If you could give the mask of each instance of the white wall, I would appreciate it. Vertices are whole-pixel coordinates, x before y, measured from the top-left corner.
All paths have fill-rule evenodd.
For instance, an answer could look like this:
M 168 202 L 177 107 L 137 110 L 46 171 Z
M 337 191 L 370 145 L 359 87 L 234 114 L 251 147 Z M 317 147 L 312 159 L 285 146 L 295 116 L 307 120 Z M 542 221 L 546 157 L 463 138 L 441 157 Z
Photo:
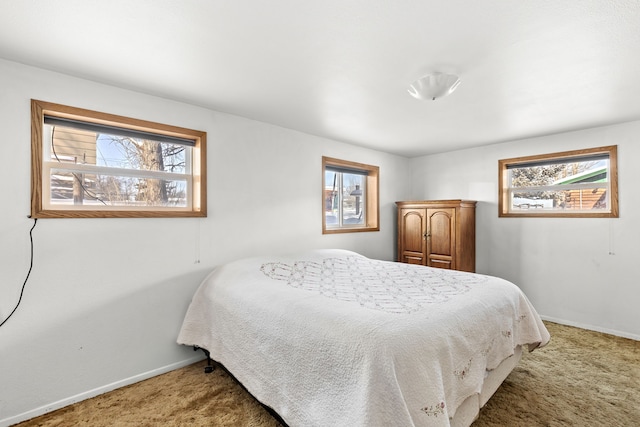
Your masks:
M 563 323 L 640 339 L 640 284 L 638 280 L 638 243 L 640 239 L 640 143 L 640 121 L 623 124 L 512 142 L 412 159 L 412 197 L 416 199 L 434 199 L 463 198 L 477 200 L 477 271 L 505 278 L 520 286 L 543 317 Z M 619 199 L 620 219 L 585 218 L 498 218 L 498 159 L 602 146 L 618 145 Z
M 143 378 L 190 363 L 200 354 L 174 343 L 185 311 L 196 286 L 211 268 L 223 262 L 243 256 L 332 247 L 354 250 L 373 258 L 393 260 L 395 251 L 395 200 L 408 197 L 408 159 L 337 142 L 217 112 L 0 60 L 0 113 L 2 125 L 0 181 L 4 195 L 0 215 L 0 319 L 6 318 L 16 301 L 29 266 L 30 192 L 30 98 L 202 130 L 208 132 L 208 218 L 199 219 L 40 219 L 34 231 L 34 266 L 19 310 L 0 330 L 0 425 L 6 425 Z M 381 232 L 322 235 L 321 159 L 323 155 L 380 166 Z
M 30 98 L 208 131 L 208 218 L 200 219 L 40 219 L 34 232 L 35 250 L 34 267 L 19 310 L 0 331 L 0 427 L 143 378 L 190 363 L 198 354 L 174 343 L 191 294 L 207 272 L 216 265 L 241 256 L 325 247 L 349 248 L 374 258 L 393 260 L 395 253 L 395 200 L 465 198 L 477 200 L 477 271 L 504 277 L 520 285 L 543 316 L 566 323 L 640 339 L 640 293 L 635 266 L 640 229 L 639 169 L 634 159 L 640 159 L 640 121 L 631 123 L 418 158 L 410 160 L 217 112 L 0 60 L 0 113 L 2 120 L 3 163 L 0 172 L 5 195 L 0 212 L 0 320 L 7 316 L 17 300 L 29 265 L 29 246 L 30 150 Z M 619 157 L 620 219 L 571 219 L 497 218 L 497 161 L 503 158 L 617 144 Z M 321 235 L 321 155 L 380 166 L 381 232 Z

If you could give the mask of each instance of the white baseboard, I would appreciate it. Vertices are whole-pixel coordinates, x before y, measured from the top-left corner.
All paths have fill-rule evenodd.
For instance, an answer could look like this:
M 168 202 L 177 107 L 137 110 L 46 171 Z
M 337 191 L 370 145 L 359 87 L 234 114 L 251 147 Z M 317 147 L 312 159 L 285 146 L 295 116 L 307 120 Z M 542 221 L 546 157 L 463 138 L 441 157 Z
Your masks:
M 593 331 L 600 332 L 621 337 L 635 340 L 640 342 L 640 335 L 633 334 L 626 332 L 620 331 L 579 323 L 556 318 L 553 317 L 540 315 L 541 319 L 551 322 Z
M 7 427 L 56 410 L 64 407 L 108 392 L 135 383 L 190 365 L 204 359 L 201 355 L 162 367 L 127 378 L 63 399 L 8 418 L 0 419 L 0 427 Z

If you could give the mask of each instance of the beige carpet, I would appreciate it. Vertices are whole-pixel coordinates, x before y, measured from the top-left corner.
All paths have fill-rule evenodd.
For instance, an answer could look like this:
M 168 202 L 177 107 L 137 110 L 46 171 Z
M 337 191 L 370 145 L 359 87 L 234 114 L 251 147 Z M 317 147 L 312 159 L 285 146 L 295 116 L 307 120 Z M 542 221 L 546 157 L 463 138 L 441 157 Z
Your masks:
M 596 426 L 625 427 L 640 426 L 640 342 L 546 322 L 552 336 L 551 344 L 526 355 L 483 409 L 474 427 L 497 426 Z M 210 374 L 203 374 L 204 361 L 73 405 L 20 424 L 19 427 L 50 426 L 225 426 L 280 427 L 280 423 L 258 403 L 221 368 Z

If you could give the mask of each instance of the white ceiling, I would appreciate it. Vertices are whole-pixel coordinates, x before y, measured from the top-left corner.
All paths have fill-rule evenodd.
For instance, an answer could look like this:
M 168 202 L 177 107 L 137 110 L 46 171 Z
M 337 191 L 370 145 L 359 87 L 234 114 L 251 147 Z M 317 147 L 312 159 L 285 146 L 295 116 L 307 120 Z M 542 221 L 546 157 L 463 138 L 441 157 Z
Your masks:
M 0 57 L 101 82 L 198 105 L 342 141 L 407 156 L 415 156 L 640 119 L 640 1 L 634 0 L 274 0 L 0 0 Z M 434 101 L 417 101 L 406 92 L 410 82 L 431 71 L 458 74 L 463 82 L 451 96 Z

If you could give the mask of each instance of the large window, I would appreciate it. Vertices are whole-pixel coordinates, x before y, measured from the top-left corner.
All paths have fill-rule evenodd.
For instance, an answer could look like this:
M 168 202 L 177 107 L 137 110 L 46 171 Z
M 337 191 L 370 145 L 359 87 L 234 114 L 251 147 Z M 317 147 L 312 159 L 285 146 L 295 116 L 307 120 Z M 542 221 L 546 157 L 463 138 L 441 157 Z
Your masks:
M 173 217 L 206 216 L 205 132 L 181 128 L 40 101 L 32 100 L 32 188 L 31 215 L 35 218 L 105 217 Z
M 505 217 L 618 217 L 617 164 L 617 145 L 518 158 L 499 160 L 499 215 Z
M 379 171 L 378 167 L 326 157 L 323 157 L 323 234 L 360 231 L 379 231 L 378 218 L 379 214 L 378 197 L 378 181 Z

